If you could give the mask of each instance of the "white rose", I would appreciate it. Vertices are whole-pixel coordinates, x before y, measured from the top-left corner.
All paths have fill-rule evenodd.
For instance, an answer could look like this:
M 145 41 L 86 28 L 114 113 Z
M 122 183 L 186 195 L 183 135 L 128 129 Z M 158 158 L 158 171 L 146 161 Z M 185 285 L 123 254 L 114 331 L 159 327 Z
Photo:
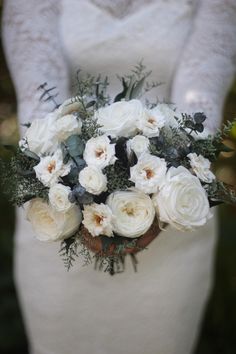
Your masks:
M 66 212 L 58 212 L 47 203 L 39 198 L 37 198 L 32 200 L 29 204 L 27 212 L 27 218 L 31 223 L 34 230 L 36 234 L 36 238 L 42 241 L 57 241 L 65 239 L 71 236 L 75 233 L 79 226 L 81 222 L 82 217 L 80 208 L 76 204 Z
M 41 157 L 39 164 L 34 167 L 35 172 L 37 177 L 45 186 L 49 187 L 58 182 L 60 176 L 61 177 L 66 176 L 70 171 L 70 164 L 69 164 L 64 165 L 63 162 L 62 151 L 59 149 L 51 156 Z
M 162 115 L 165 121 L 165 126 L 178 127 L 179 125 L 178 121 L 176 120 L 182 120 L 182 115 L 171 108 L 170 105 L 164 103 L 160 103 L 153 109 L 157 112 Z
M 140 131 L 146 136 L 150 138 L 159 136 L 160 130 L 165 124 L 165 118 L 161 112 L 156 107 L 150 110 L 146 110 L 142 117 L 139 120 L 137 124 Z
M 140 236 L 147 232 L 153 222 L 155 215 L 155 209 L 152 202 L 150 197 L 138 191 L 134 190 L 127 190 L 125 191 L 120 191 L 114 192 L 110 194 L 106 202 L 106 203 L 110 208 L 114 216 L 113 225 L 113 229 L 118 235 L 127 237 L 131 238 L 135 238 Z
M 106 135 L 110 135 L 112 137 L 117 137 L 121 136 L 128 137 L 133 135 L 137 132 L 137 128 L 136 124 L 137 120 L 141 119 L 144 113 L 144 109 L 142 104 L 139 100 L 133 99 L 134 100 L 116 102 L 106 107 L 99 109 L 95 114 L 95 119 L 97 119 L 98 124 L 102 126 L 101 129 Z
M 207 195 L 198 178 L 194 176 L 184 167 L 181 166 L 177 168 L 172 167 L 167 171 L 165 184 L 163 184 L 159 192 L 153 195 L 153 201 L 157 211 L 160 221 L 168 223 L 180 230 L 194 230 L 194 228 L 205 224 L 207 220 L 211 217 Z
M 149 147 L 150 143 L 149 144 L 149 139 L 144 136 L 140 135 L 137 135 L 131 139 L 128 140 L 126 144 L 128 157 L 129 156 L 130 156 L 132 150 L 136 155 L 138 158 L 141 154 L 149 151 Z
M 80 172 L 79 177 L 79 181 L 82 186 L 90 193 L 96 195 L 98 195 L 103 192 L 107 190 L 107 179 L 100 169 L 94 166 L 87 166 Z
M 195 153 L 191 153 L 186 156 L 189 158 L 191 167 L 193 171 L 200 180 L 206 183 L 210 183 L 215 179 L 215 175 L 210 171 L 210 161 L 202 156 L 203 155 L 198 155 Z
M 81 104 L 73 98 L 70 98 L 66 100 L 60 106 L 57 111 L 58 112 L 58 116 L 62 117 L 66 115 L 70 115 L 74 113 L 74 112 L 78 112 L 79 109 Z
M 111 211 L 109 207 L 106 205 L 101 203 L 101 204 L 92 203 L 92 204 L 84 206 L 83 215 L 83 220 L 82 222 L 87 230 L 89 231 L 91 235 L 95 237 L 100 235 L 113 236 L 112 223 L 113 216 Z
M 163 182 L 164 182 L 167 169 L 167 166 L 165 160 L 156 156 L 147 153 L 143 153 L 139 158 L 137 164 L 130 168 L 130 180 L 135 183 L 135 187 L 145 193 L 149 194 L 157 192 Z
M 89 139 L 86 144 L 83 156 L 84 160 L 86 161 L 87 165 L 92 165 L 102 169 L 107 166 L 112 164 L 116 161 L 115 152 L 115 144 L 111 144 L 109 138 L 105 135 L 103 135 L 98 137 Z
M 33 120 L 30 127 L 26 131 L 24 138 L 27 142 L 29 150 L 35 153 L 40 156 L 46 153 L 54 152 L 57 146 L 57 141 L 52 130 L 52 128 L 54 125 L 57 117 L 55 112 L 49 114 L 43 119 L 37 119 Z
M 62 117 L 57 119 L 54 124 L 54 128 L 56 139 L 60 142 L 64 141 L 69 137 L 72 135 L 77 134 L 77 135 L 81 133 L 82 122 L 74 115 L 72 114 L 67 114 L 69 115 L 65 115 Z
M 74 204 L 71 203 L 68 198 L 69 194 L 71 191 L 70 187 L 66 186 L 62 185 L 64 184 L 57 183 L 50 187 L 48 197 L 49 195 L 49 201 L 52 207 L 56 210 L 60 212 L 64 212 L 69 210 Z

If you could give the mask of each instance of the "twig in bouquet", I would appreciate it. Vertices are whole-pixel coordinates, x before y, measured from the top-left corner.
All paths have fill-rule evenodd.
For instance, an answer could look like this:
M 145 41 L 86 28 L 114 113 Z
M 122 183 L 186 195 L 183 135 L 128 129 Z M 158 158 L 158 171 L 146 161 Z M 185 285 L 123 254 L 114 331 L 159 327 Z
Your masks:
M 53 94 L 52 91 L 56 89 L 56 86 L 49 88 L 47 88 L 47 82 L 46 82 L 42 84 L 38 87 L 38 90 L 41 90 L 43 92 L 39 99 L 40 99 L 40 101 L 46 102 L 50 101 L 54 104 L 56 109 L 61 105 L 57 103 L 56 98 L 58 95 L 58 93 Z

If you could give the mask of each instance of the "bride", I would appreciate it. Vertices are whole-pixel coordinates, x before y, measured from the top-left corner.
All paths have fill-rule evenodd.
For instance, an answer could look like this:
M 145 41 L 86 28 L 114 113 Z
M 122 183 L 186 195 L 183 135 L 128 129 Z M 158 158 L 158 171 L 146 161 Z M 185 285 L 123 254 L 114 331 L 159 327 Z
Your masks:
M 99 73 L 110 76 L 111 80 L 110 90 L 111 94 L 121 89 L 115 85 L 115 74 L 125 74 L 142 58 L 148 69 L 152 70 L 152 79 L 163 82 L 154 95 L 175 103 L 179 110 L 186 112 L 203 111 L 209 116 L 206 124 L 208 131 L 213 133 L 220 124 L 225 96 L 231 84 L 235 70 L 236 42 L 236 0 L 93 0 L 24 0 L 18 1 L 6 0 L 3 17 L 3 36 L 8 63 L 15 86 L 18 102 L 18 117 L 23 131 L 22 124 L 43 116 L 53 108 L 49 103 L 40 103 L 37 87 L 46 81 L 51 86 L 56 86 L 62 101 L 71 95 L 71 79 L 78 68 L 95 75 Z M 204 228 L 192 233 L 181 233 L 168 228 L 153 241 L 150 248 L 138 254 L 140 262 L 138 272 L 134 273 L 129 263 L 124 273 L 112 277 L 101 272 L 95 272 L 92 266 L 82 267 L 79 261 L 70 272 L 66 272 L 58 255 L 58 244 L 43 244 L 35 239 L 29 223 L 25 219 L 23 210 L 18 210 L 15 246 L 15 278 L 24 319 L 28 335 L 31 354 L 187 354 L 193 351 L 206 302 L 212 285 L 212 274 L 216 236 L 216 221 L 214 217 Z

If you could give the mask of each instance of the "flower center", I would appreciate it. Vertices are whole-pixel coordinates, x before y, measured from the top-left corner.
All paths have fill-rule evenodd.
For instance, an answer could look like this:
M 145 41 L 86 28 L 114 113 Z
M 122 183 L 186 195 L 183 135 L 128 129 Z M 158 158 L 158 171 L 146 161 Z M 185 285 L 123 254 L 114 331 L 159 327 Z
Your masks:
M 129 216 L 133 216 L 135 215 L 135 211 L 133 206 L 129 204 L 125 206 L 122 210 L 124 212 Z
M 104 219 L 104 217 L 100 215 L 96 214 L 94 214 L 94 219 L 95 223 L 99 226 L 101 225 Z
M 95 151 L 95 155 L 97 158 L 101 158 L 102 156 L 105 152 L 103 148 L 97 148 Z
M 155 121 L 154 117 L 149 117 L 148 121 L 150 124 L 154 124 L 155 122 Z
M 146 178 L 148 179 L 151 179 L 154 175 L 154 173 L 152 169 L 148 168 L 144 169 L 144 170 L 146 174 Z
M 56 162 L 54 161 L 52 161 L 48 164 L 47 169 L 49 173 L 52 173 L 53 170 L 55 170 L 56 164 Z

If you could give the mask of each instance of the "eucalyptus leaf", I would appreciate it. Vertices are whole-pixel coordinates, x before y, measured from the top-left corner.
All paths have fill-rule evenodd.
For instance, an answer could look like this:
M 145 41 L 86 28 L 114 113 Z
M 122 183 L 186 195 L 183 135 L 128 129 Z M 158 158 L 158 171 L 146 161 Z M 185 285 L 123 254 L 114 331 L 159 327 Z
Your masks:
M 138 81 L 136 85 L 133 87 L 130 95 L 130 99 L 138 98 L 141 95 L 143 87 L 146 77 L 143 77 L 142 79 Z
M 63 179 L 67 180 L 70 184 L 76 184 L 78 182 L 78 178 L 79 170 L 77 166 L 73 166 L 70 171 L 68 175 L 63 178 Z
M 80 204 L 89 204 L 93 202 L 93 197 L 91 193 L 86 192 L 85 188 L 78 184 L 73 190 L 72 192 L 75 197 Z
M 74 157 L 73 158 L 73 159 L 76 164 L 77 168 L 79 172 L 86 166 L 86 164 L 85 160 L 79 157 L 80 156 L 76 156 Z
M 122 82 L 123 88 L 122 92 L 121 92 L 115 97 L 114 102 L 116 102 L 120 101 L 124 98 L 125 98 L 127 92 L 128 86 L 124 78 L 122 78 Z
M 31 151 L 27 149 L 23 150 L 22 152 L 24 155 L 37 161 L 40 161 L 40 157 L 38 155 Z
M 196 112 L 198 113 L 195 113 L 193 117 L 195 122 L 198 123 L 196 124 L 202 123 L 206 120 L 206 116 L 205 114 L 201 112 Z
M 86 104 L 86 107 L 87 109 L 95 105 L 96 103 L 96 101 L 94 100 L 91 101 Z
M 35 171 L 33 170 L 25 170 L 19 169 L 18 172 L 21 176 L 28 177 L 34 176 L 35 175 Z
M 221 143 L 223 144 L 221 144 L 217 147 L 220 152 L 231 152 L 236 151 L 230 147 L 225 145 L 226 144 Z
M 200 133 L 204 131 L 204 127 L 202 123 L 198 123 L 196 124 L 195 125 L 195 130 Z
M 133 89 L 135 85 L 135 78 L 132 76 L 130 80 L 130 82 L 125 96 L 125 100 L 130 100 L 131 98 L 131 94 Z
M 81 138 L 77 135 L 71 135 L 66 141 L 65 143 L 67 147 L 69 153 L 71 157 L 82 156 L 84 149 L 85 146 L 84 143 Z

